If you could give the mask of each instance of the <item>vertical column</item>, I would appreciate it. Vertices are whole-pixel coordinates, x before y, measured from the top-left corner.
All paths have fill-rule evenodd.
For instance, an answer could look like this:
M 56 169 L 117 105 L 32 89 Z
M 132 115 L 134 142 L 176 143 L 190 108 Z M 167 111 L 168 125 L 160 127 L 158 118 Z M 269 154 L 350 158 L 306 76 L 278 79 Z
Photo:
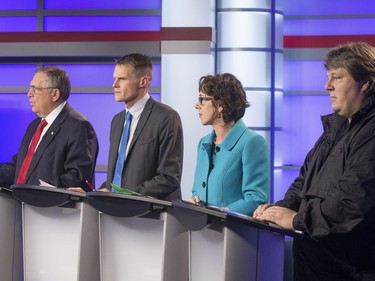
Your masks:
M 173 107 L 180 114 L 184 131 L 184 158 L 182 182 L 182 196 L 185 198 L 191 196 L 191 192 L 196 162 L 196 157 L 197 145 L 200 138 L 212 129 L 200 124 L 197 111 L 193 108 L 198 96 L 198 81 L 201 76 L 215 73 L 215 44 L 216 40 L 215 21 L 215 0 L 163 0 L 162 7 L 161 50 L 161 101 Z
M 281 151 L 278 147 L 280 142 L 279 133 L 281 129 L 280 117 L 282 105 L 283 85 L 282 66 L 283 68 L 282 31 L 283 17 L 279 0 L 264 0 L 244 1 L 234 0 L 230 1 L 219 0 L 217 10 L 218 45 L 217 50 L 217 73 L 231 72 L 242 82 L 251 105 L 243 118 L 245 123 L 252 129 L 263 135 L 270 145 L 271 159 L 271 201 L 273 201 L 274 167 L 281 164 Z

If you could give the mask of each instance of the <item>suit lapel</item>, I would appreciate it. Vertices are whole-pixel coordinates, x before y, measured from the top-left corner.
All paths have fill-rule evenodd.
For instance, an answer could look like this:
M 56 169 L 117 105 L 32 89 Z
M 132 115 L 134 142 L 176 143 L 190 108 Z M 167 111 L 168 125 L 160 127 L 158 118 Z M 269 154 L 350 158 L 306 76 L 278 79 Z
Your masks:
M 135 131 L 134 132 L 133 138 L 129 147 L 128 153 L 130 152 L 135 143 L 139 137 L 144 127 L 147 122 L 152 111 L 153 105 L 155 102 L 152 98 L 151 96 L 148 101 L 147 101 L 143 111 L 141 114 L 140 118 Z
M 108 172 L 110 173 L 114 172 L 115 167 L 117 158 L 118 156 L 118 152 L 122 134 L 122 132 L 124 128 L 125 116 L 126 112 L 122 111 L 119 116 L 119 117 L 114 119 L 111 130 L 111 138 L 110 155 L 109 159 L 115 159 L 115 161 L 109 161 L 108 164 Z
M 70 110 L 70 105 L 66 104 L 63 109 L 53 122 L 48 130 L 44 135 L 39 144 L 32 159 L 25 181 L 27 181 L 29 177 L 37 166 L 44 152 L 53 139 L 57 136 L 61 128 L 61 125 L 64 121 L 65 120 L 69 110 Z
M 35 119 L 26 132 L 23 144 L 21 147 L 20 151 L 18 153 L 20 158 L 18 159 L 22 159 L 22 163 L 26 156 L 27 152 L 33 136 L 37 128 L 41 121 L 41 118 L 36 118 L 38 119 Z

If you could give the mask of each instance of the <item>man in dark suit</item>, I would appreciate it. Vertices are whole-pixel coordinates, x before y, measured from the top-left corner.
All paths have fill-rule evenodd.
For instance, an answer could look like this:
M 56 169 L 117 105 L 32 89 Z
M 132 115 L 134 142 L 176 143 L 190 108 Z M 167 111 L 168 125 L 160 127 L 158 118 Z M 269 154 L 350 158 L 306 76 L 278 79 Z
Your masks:
M 125 103 L 125 110 L 114 116 L 111 126 L 107 181 L 101 187 L 103 191 L 111 190 L 111 183 L 116 183 L 117 176 L 117 184 L 123 187 L 145 195 L 167 200 L 177 199 L 181 198 L 180 183 L 181 179 L 183 156 L 183 136 L 181 120 L 177 112 L 170 107 L 155 101 L 148 93 L 152 78 L 152 63 L 150 57 L 140 54 L 130 54 L 123 57 L 116 62 L 113 76 L 114 80 L 113 86 L 116 101 Z M 128 111 L 132 116 L 130 130 L 126 147 L 123 154 L 119 152 L 119 147 L 123 138 L 122 134 L 125 129 L 125 116 Z M 118 165 L 118 161 L 125 159 L 125 163 L 122 167 Z M 120 172 L 116 176 L 116 170 Z
M 71 89 L 69 77 L 63 69 L 53 66 L 38 68 L 30 84 L 28 95 L 32 110 L 38 117 L 30 123 L 23 138 L 17 154 L 13 158 L 12 162 L 0 165 L 0 186 L 8 186 L 14 183 L 23 184 L 39 185 L 41 180 L 58 187 L 85 186 L 85 180 L 92 181 L 98 152 L 98 143 L 95 131 L 87 119 L 81 114 L 73 109 L 67 102 Z M 48 123 L 42 128 L 41 136 L 36 138 L 35 133 L 42 122 Z M 32 149 L 34 141 L 36 146 Z M 24 160 L 29 157 L 30 161 Z

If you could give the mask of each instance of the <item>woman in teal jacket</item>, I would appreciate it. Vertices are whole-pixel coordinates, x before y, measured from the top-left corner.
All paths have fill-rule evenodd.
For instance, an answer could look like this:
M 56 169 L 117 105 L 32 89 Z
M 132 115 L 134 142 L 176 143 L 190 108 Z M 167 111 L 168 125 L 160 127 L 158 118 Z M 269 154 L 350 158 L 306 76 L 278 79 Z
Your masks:
M 199 98 L 195 108 L 199 110 L 199 116 L 203 125 L 213 125 L 213 131 L 201 139 L 198 146 L 197 162 L 192 193 L 192 197 L 189 201 L 195 203 L 202 203 L 215 206 L 223 209 L 247 215 L 251 215 L 259 205 L 269 201 L 270 175 L 269 148 L 264 138 L 247 127 L 242 120 L 246 109 L 249 105 L 246 99 L 246 94 L 241 83 L 234 75 L 228 74 L 206 75 L 199 80 Z

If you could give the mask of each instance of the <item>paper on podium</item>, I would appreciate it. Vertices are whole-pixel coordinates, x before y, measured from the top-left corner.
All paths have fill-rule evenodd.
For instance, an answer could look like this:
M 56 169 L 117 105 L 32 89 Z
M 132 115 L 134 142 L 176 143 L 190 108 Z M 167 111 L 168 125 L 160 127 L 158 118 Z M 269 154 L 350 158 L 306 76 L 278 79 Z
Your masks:
M 57 187 L 50 184 L 40 179 L 39 180 L 39 186 L 45 186 L 50 187 L 57 188 Z

